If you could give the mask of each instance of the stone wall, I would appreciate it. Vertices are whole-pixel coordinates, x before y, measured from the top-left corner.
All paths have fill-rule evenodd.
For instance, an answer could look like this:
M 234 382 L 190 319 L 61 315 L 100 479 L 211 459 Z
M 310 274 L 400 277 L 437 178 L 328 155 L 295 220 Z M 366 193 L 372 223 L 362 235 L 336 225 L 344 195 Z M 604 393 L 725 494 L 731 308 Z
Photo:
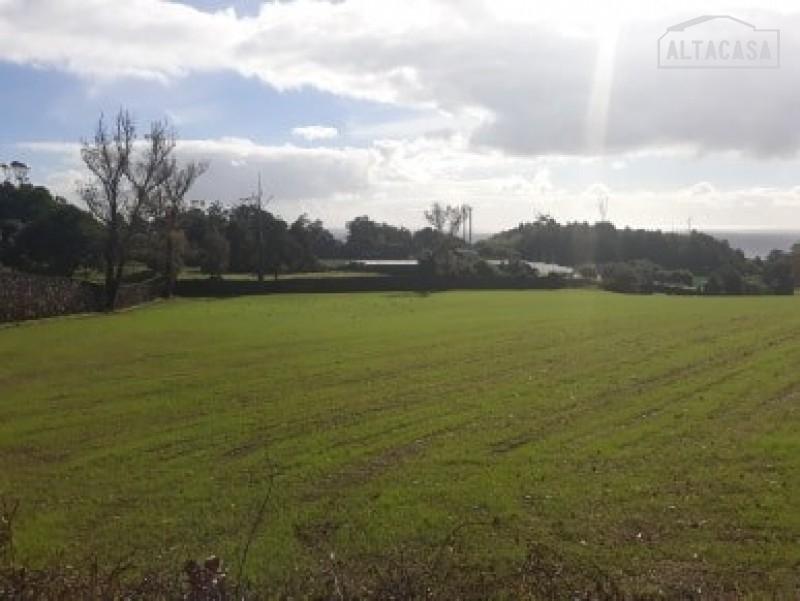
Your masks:
M 95 312 L 101 306 L 102 294 L 102 287 L 61 277 L 49 277 L 10 272 L 2 272 L 0 276 L 0 322 L 16 321 L 76 313 Z
M 72 314 L 102 311 L 104 307 L 104 290 L 102 285 L 78 281 L 62 277 L 41 276 L 14 272 L 0 272 L 0 323 Z M 163 288 L 162 281 L 157 279 L 134 284 L 122 285 L 118 294 L 117 308 L 128 307 L 150 301 L 161 295 Z

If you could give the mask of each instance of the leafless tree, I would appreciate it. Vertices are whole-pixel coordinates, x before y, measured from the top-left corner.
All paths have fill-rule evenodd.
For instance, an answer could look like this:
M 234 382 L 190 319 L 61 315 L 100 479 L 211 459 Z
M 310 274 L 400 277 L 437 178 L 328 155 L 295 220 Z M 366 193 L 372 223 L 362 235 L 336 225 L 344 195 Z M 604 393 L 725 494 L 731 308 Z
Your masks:
M 464 218 L 464 212 L 460 206 L 451 207 L 449 204 L 446 209 L 448 228 L 449 235 L 453 237 L 457 236 Z
M 168 170 L 168 174 L 156 196 L 157 200 L 157 212 L 164 222 L 165 250 L 165 274 L 167 279 L 165 293 L 169 298 L 173 293 L 178 270 L 178 263 L 176 255 L 176 241 L 178 234 L 178 220 L 181 213 L 185 208 L 185 196 L 198 178 L 208 169 L 208 162 L 189 162 L 178 167 L 176 160 L 172 157 Z
M 80 194 L 90 211 L 105 227 L 105 246 L 104 250 L 106 305 L 107 309 L 113 309 L 125 262 L 123 247 L 124 230 L 130 221 L 130 194 L 126 184 L 126 177 L 131 159 L 136 135 L 134 125 L 129 113 L 121 110 L 117 115 L 110 130 L 101 114 L 93 140 L 83 142 L 81 152 L 82 160 L 93 176 L 95 180 L 81 187 Z
M 156 121 L 151 124 L 149 133 L 145 136 L 146 150 L 129 162 L 126 176 L 133 190 L 134 201 L 131 205 L 130 220 L 137 220 L 146 212 L 152 212 L 155 206 L 157 193 L 170 177 L 177 165 L 172 157 L 176 142 L 174 133 L 166 121 Z
M 425 211 L 425 217 L 429 224 L 438 232 L 443 232 L 446 224 L 446 210 L 440 203 L 436 202 L 432 204 L 432 205 L 430 210 Z
M 106 307 L 109 311 L 114 309 L 128 256 L 132 236 L 142 224 L 142 216 L 146 208 L 154 202 L 155 195 L 166 179 L 173 164 L 170 159 L 175 143 L 175 137 L 164 122 L 156 122 L 152 124 L 142 152 L 136 153 L 136 127 L 128 111 L 120 110 L 110 127 L 101 115 L 93 139 L 82 143 L 81 157 L 95 180 L 81 187 L 80 193 L 90 211 L 106 228 L 106 238 L 104 251 Z
M 425 217 L 429 224 L 437 231 L 441 233 L 446 233 L 451 236 L 456 236 L 461 226 L 465 214 L 460 206 L 444 206 L 437 202 L 432 204 L 431 209 L 425 212 Z
M 21 162 L 15 160 L 11 162 L 10 169 L 14 179 L 19 187 L 30 182 L 28 176 L 30 170 L 29 166 Z
M 13 179 L 18 187 L 28 183 L 29 183 L 29 177 L 30 167 L 22 162 L 14 160 L 10 164 L 0 163 L 0 176 L 2 183 L 9 183 Z

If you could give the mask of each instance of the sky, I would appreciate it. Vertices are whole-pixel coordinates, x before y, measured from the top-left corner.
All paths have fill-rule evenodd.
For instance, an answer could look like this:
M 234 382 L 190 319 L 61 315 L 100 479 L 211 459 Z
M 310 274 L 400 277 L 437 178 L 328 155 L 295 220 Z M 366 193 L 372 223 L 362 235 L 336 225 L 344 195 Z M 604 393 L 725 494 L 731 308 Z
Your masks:
M 596 221 L 607 203 L 607 218 L 618 225 L 679 230 L 692 226 L 701 229 L 800 229 L 800 2 L 792 1 L 692 1 L 504 0 L 183 0 L 0 0 L 0 162 L 19 160 L 31 166 L 31 179 L 78 203 L 77 186 L 87 175 L 80 162 L 80 141 L 91 136 L 101 113 L 111 116 L 123 106 L 132 112 L 142 132 L 153 119 L 168 119 L 179 133 L 178 157 L 210 161 L 210 168 L 189 194 L 194 198 L 233 204 L 254 191 L 260 173 L 275 212 L 290 220 L 305 212 L 337 229 L 359 214 L 417 229 L 424 225 L 423 210 L 433 202 L 472 205 L 476 232 L 498 231 L 547 213 L 560 220 Z M 779 30 L 778 68 L 658 68 L 659 41 L 669 27 L 704 15 L 731 16 L 760 30 Z M 710 44 L 753 34 L 738 21 L 717 19 L 679 34 Z

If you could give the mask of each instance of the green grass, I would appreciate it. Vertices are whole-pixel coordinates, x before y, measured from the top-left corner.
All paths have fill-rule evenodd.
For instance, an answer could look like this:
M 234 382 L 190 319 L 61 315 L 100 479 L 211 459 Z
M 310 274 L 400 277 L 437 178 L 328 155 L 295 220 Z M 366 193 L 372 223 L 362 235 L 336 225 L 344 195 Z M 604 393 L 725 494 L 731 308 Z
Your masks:
M 313 561 L 322 552 L 363 558 L 403 546 L 424 549 L 438 546 L 458 523 L 489 523 L 469 529 L 462 543 L 475 559 L 514 560 L 533 541 L 644 582 L 668 582 L 688 573 L 757 586 L 791 581 L 800 557 L 800 300 L 789 297 L 728 298 L 636 297 L 589 291 L 455 292 L 423 296 L 411 294 L 293 295 L 161 303 L 111 316 L 64 318 L 0 329 L 0 492 L 23 500 L 16 538 L 19 559 L 36 563 L 60 552 L 93 549 L 113 558 L 143 548 L 193 556 L 216 552 L 229 557 L 240 544 L 275 470 L 268 516 L 251 552 L 251 571 L 274 576 Z

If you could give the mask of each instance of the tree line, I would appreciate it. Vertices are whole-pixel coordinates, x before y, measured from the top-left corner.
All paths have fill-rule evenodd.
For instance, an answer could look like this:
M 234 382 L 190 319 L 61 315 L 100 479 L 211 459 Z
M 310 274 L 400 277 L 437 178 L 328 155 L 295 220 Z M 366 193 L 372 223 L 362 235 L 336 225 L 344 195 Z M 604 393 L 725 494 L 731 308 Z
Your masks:
M 122 109 L 110 123 L 101 116 L 92 138 L 82 143 L 81 156 L 92 178 L 78 188 L 86 210 L 73 205 L 28 181 L 28 167 L 17 161 L 4 166 L 0 194 L 0 264 L 28 272 L 72 276 L 81 268 L 101 271 L 110 310 L 131 262 L 141 263 L 164 278 L 166 296 L 172 294 L 178 274 L 187 265 L 216 278 L 228 273 L 272 274 L 318 270 L 325 259 L 419 259 L 419 272 L 429 276 L 535 275 L 525 261 L 539 261 L 574 267 L 588 279 L 600 278 L 608 289 L 632 292 L 649 292 L 661 285 L 692 287 L 702 277 L 705 292 L 724 294 L 767 292 L 790 293 L 800 278 L 800 245 L 791 253 L 775 251 L 764 259 L 749 259 L 726 242 L 696 231 L 681 234 L 630 228 L 619 229 L 609 222 L 561 224 L 546 215 L 470 245 L 472 208 L 434 203 L 424 213 L 428 226 L 415 231 L 358 215 L 346 224 L 346 239 L 340 240 L 319 221 L 304 215 L 289 223 L 254 201 L 231 206 L 186 201 L 192 186 L 207 170 L 207 162 L 178 161 L 176 133 L 166 122 L 154 121 L 140 139 L 131 115 Z M 503 268 L 487 263 L 486 259 L 506 259 Z
M 775 293 L 788 294 L 793 292 L 796 281 L 800 282 L 800 245 L 796 245 L 791 252 L 774 250 L 765 258 L 748 259 L 741 250 L 732 248 L 728 242 L 694 230 L 684 233 L 671 233 L 652 230 L 626 228 L 620 229 L 605 221 L 592 224 L 584 222 L 559 223 L 548 216 L 539 216 L 536 220 L 497 234 L 476 245 L 482 255 L 494 257 L 516 257 L 533 261 L 542 261 L 572 266 L 588 276 L 599 275 L 610 289 L 632 292 L 650 292 L 660 284 L 694 286 L 694 275 L 705 280 L 704 291 L 713 294 Z

